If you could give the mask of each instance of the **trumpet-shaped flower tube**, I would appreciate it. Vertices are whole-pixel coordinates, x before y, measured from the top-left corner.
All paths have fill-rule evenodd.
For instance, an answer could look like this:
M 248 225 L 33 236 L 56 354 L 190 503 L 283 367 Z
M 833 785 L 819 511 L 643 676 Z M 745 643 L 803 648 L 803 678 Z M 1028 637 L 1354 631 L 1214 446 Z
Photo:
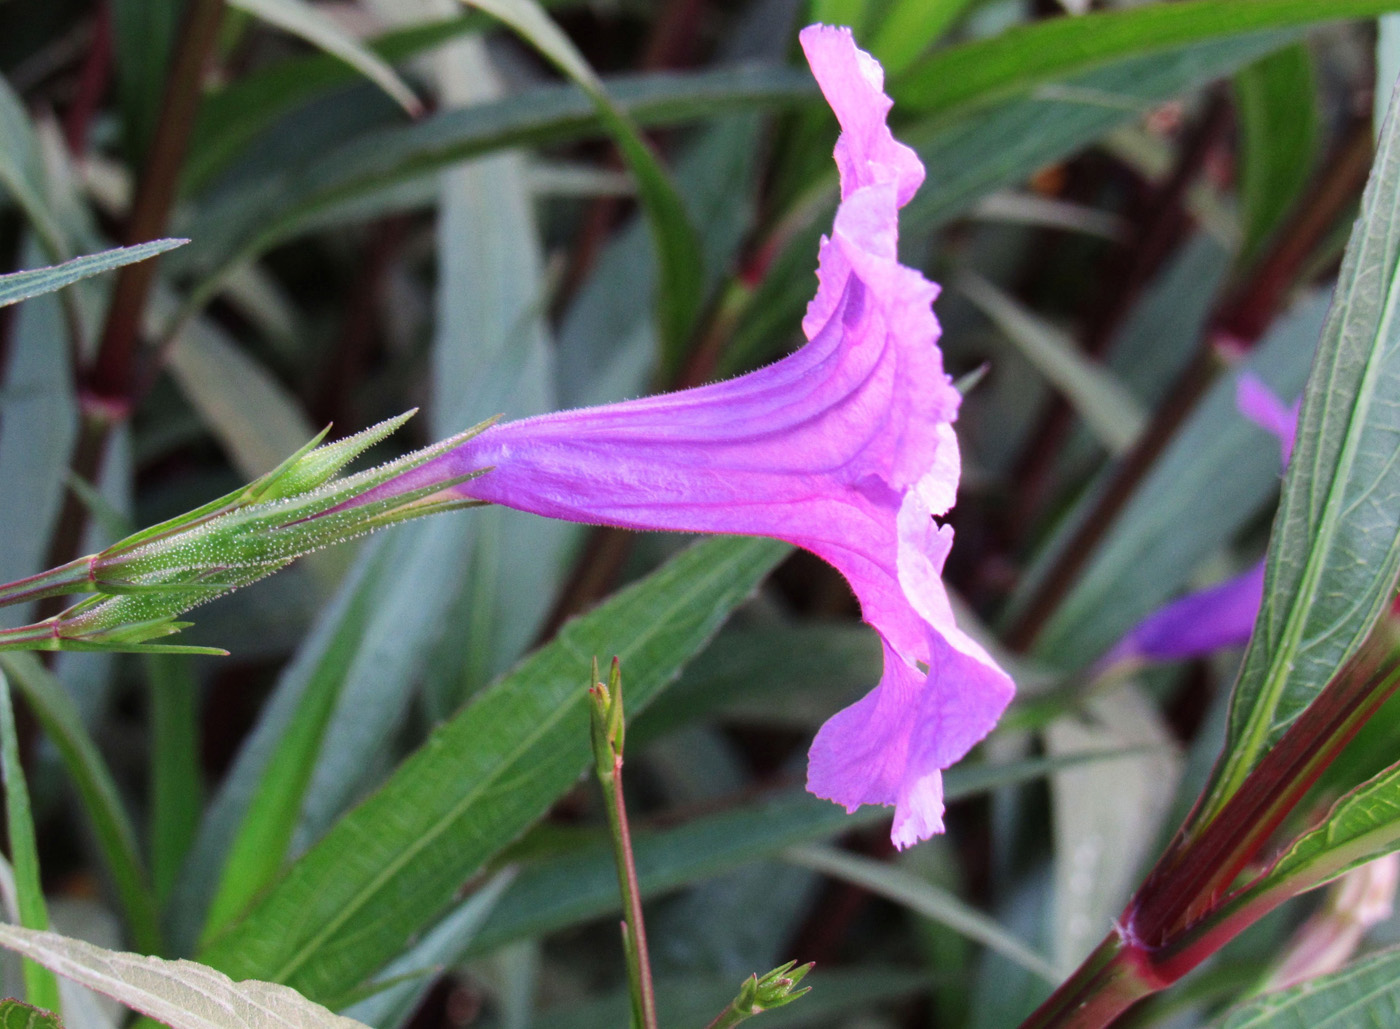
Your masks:
M 842 195 L 831 235 L 819 248 L 818 290 L 803 319 L 808 344 L 779 362 L 739 378 L 670 394 L 500 424 L 379 490 L 410 489 L 476 469 L 490 470 L 454 488 L 458 494 L 556 518 L 630 528 L 761 535 L 787 540 L 824 558 L 844 575 L 884 645 L 885 673 L 873 692 L 827 721 L 810 750 L 808 789 L 851 809 L 866 803 L 895 805 L 893 840 L 903 847 L 942 829 L 941 770 L 960 758 L 991 729 L 1014 692 L 1010 678 L 956 625 L 940 575 L 953 532 L 936 522 L 954 503 L 960 465 L 953 423 L 960 399 L 943 367 L 932 303 L 939 288 L 899 262 L 896 250 L 899 208 L 911 198 L 924 177 L 918 157 L 889 133 L 880 65 L 856 47 L 848 30 L 813 25 L 800 34 L 811 67 L 842 127 L 836 151 Z
M 1104 660 L 1106 664 L 1129 658 L 1156 661 L 1184 660 L 1205 655 L 1217 650 L 1247 643 L 1262 602 L 1265 566 L 1262 560 L 1247 571 L 1201 591 L 1190 594 L 1160 608 L 1135 626 Z M 1291 459 L 1300 404 L 1286 405 L 1256 377 L 1246 372 L 1237 380 L 1236 403 L 1241 413 L 1279 439 L 1283 466 Z

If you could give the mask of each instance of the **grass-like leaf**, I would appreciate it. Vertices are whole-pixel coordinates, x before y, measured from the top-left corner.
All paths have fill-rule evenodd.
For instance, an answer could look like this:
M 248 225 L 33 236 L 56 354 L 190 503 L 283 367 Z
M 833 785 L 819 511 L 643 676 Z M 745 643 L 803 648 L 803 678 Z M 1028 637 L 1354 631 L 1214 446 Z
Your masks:
M 1048 960 L 1037 953 L 992 919 L 968 905 L 952 893 L 885 862 L 825 847 L 809 846 L 790 849 L 784 856 L 788 861 L 864 888 L 958 932 L 998 953 L 1053 985 L 1059 982 L 1062 975 Z
M 1301 43 L 1278 52 L 1240 72 L 1235 81 L 1241 131 L 1241 192 L 1244 237 L 1241 252 L 1246 258 L 1254 255 L 1290 209 L 1311 174 L 1318 140 L 1318 116 L 1311 54 Z
M 0 671 L 0 769 L 3 779 L 7 833 L 20 921 L 26 927 L 41 930 L 48 928 L 48 915 L 41 884 L 37 844 L 28 789 L 21 761 L 8 679 Z M 52 1012 L 60 1012 L 60 1000 L 57 982 L 53 974 L 40 964 L 25 961 L 23 969 L 27 1000 L 33 1005 Z
M 86 278 L 152 257 L 188 243 L 187 239 L 161 239 L 137 245 L 118 248 L 76 258 L 55 266 L 17 272 L 0 276 L 0 308 L 59 289 Z
M 112 775 L 63 685 L 31 654 L 16 653 L 0 656 L 0 662 L 58 752 L 82 802 L 117 893 L 135 943 L 143 949 L 156 950 L 161 948 L 158 915 L 149 880 L 138 850 L 136 834 Z
M 412 90 L 385 60 L 368 47 L 345 32 L 335 21 L 305 0 L 229 0 L 231 5 L 299 37 L 342 60 L 375 83 L 410 115 L 416 116 L 422 112 L 422 104 Z
M 1100 12 L 1074 18 L 1055 18 L 1013 28 L 991 38 L 955 47 L 924 62 L 894 85 L 896 102 L 906 110 L 945 112 L 979 106 L 1126 58 L 1164 51 L 1217 38 L 1352 18 L 1365 18 L 1400 8 L 1400 0 L 1247 0 L 1186 0 L 1177 3 L 1148 5 L 1126 10 Z

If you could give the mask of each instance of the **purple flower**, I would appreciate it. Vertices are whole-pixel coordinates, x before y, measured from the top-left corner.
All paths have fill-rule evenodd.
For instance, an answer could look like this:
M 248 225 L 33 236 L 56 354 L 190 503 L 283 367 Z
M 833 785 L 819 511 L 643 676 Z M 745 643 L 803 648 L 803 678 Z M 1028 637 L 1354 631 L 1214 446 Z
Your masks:
M 1264 564 L 1262 560 L 1247 571 L 1204 590 L 1186 596 L 1157 610 L 1135 626 L 1103 661 L 1107 664 L 1126 659 L 1165 661 L 1192 659 L 1226 647 L 1240 646 L 1248 641 L 1263 597 Z M 1243 373 L 1236 384 L 1236 404 L 1241 413 L 1279 439 L 1283 465 L 1288 463 L 1295 441 L 1299 401 L 1288 407 L 1253 374 Z
M 453 490 L 473 498 L 562 519 L 631 528 L 760 535 L 786 540 L 821 556 L 846 576 L 868 621 L 883 637 L 886 667 L 878 687 L 822 726 L 811 749 L 807 788 L 852 810 L 865 803 L 896 806 L 892 838 L 902 848 L 943 829 L 941 774 L 989 732 L 1013 694 L 1013 683 L 981 647 L 957 627 L 940 576 L 953 530 L 934 521 L 953 505 L 961 465 L 952 423 L 961 399 L 944 372 L 932 304 L 939 288 L 897 260 L 898 211 L 923 182 L 923 165 L 889 132 L 881 66 L 855 46 L 849 29 L 811 26 L 800 37 L 813 72 L 843 128 L 835 152 L 842 197 L 831 236 L 819 248 L 818 290 L 802 321 L 808 344 L 779 362 L 738 378 L 685 391 L 496 425 L 444 456 L 379 489 L 397 491 L 484 467 L 491 470 Z

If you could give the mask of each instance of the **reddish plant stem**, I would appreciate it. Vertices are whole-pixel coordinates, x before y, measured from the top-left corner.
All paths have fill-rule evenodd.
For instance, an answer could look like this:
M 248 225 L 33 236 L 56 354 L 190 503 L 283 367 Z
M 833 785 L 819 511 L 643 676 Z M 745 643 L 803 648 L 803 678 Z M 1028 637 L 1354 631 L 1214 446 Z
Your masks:
M 1143 435 L 1113 473 L 1102 494 L 1076 530 L 1007 635 L 1008 644 L 1019 651 L 1028 649 L 1080 574 L 1104 533 L 1108 530 L 1166 445 L 1199 401 L 1223 365 L 1216 352 L 1217 343 L 1226 338 L 1235 344 L 1253 344 L 1282 306 L 1313 251 L 1347 209 L 1364 184 L 1369 168 L 1370 140 L 1353 134 L 1325 163 L 1322 176 L 1273 237 L 1273 249 L 1249 273 L 1242 285 L 1222 304 L 1193 361 L 1178 378 Z
M 1140 960 L 1143 952 L 1126 944 L 1118 932 L 1110 934 L 1066 981 L 1021 1025 L 1020 1029 L 1092 1029 L 1109 1025 L 1135 1003 L 1162 987 L 1148 964 Z
M 655 996 L 641 903 L 640 886 L 636 871 L 622 781 L 623 758 L 620 753 L 614 757 L 609 814 L 612 818 L 619 877 L 626 905 L 623 933 L 628 946 L 634 953 L 637 981 L 635 985 L 641 1004 L 641 1029 L 656 1029 L 657 1021 Z
M 64 122 L 64 137 L 69 152 L 76 157 L 81 157 L 86 149 L 89 127 L 108 86 L 112 64 L 112 48 L 110 6 L 108 0 L 99 0 L 94 18 L 92 40 L 81 70 L 74 97 L 67 111 Z
M 1400 686 L 1400 662 L 1395 624 L 1387 617 L 1370 640 L 1296 720 L 1204 827 L 1187 833 L 1161 859 L 1123 915 L 1137 939 L 1161 947 L 1214 909 L 1242 872 L 1251 864 L 1284 820 L 1355 735 Z
M 1103 271 L 1098 314 L 1091 319 L 1084 341 L 1084 351 L 1093 358 L 1103 357 L 1117 331 L 1142 294 L 1143 288 L 1163 263 L 1189 223 L 1184 203 L 1189 189 L 1230 125 L 1230 107 L 1218 91 L 1205 112 L 1185 137 L 1178 159 L 1168 178 L 1129 220 L 1133 224 L 1143 226 L 1125 246 L 1111 249 Z M 1060 394 L 1053 394 L 1012 478 L 1021 485 L 1021 498 L 1016 507 L 1013 538 L 1022 541 L 1049 496 L 1054 466 L 1075 423 L 1074 410 Z
M 1207 345 L 1199 350 L 1188 366 L 1178 377 L 1149 427 L 1119 464 L 1103 493 L 1075 532 L 1021 616 L 1007 634 L 1007 645 L 1022 651 L 1027 650 L 1075 581 L 1100 539 L 1116 519 L 1143 479 L 1213 381 L 1221 365 L 1213 346 Z
M 215 44 L 224 0 L 190 0 L 167 83 L 161 112 L 147 163 L 139 182 L 123 238 L 127 245 L 161 237 L 168 223 L 201 95 L 201 75 Z M 90 481 L 97 479 L 112 428 L 128 416 L 134 399 L 137 349 L 146 305 L 154 279 L 157 258 L 125 266 L 118 271 L 97 354 L 90 368 L 79 371 L 80 428 L 69 466 L 75 476 Z M 86 508 L 71 490 L 64 497 L 47 557 L 49 567 L 61 564 L 76 556 L 87 520 Z
M 223 8 L 222 0 L 192 0 L 176 47 L 158 123 L 126 227 L 124 242 L 129 245 L 160 237 L 167 226 L 200 99 L 202 72 L 215 44 Z M 119 271 L 95 362 L 87 378 L 88 389 L 110 403 L 129 403 L 134 382 L 136 349 L 140 336 L 142 319 L 157 265 L 156 258 L 127 265 Z
M 1021 1029 L 1103 1029 L 1139 1000 L 1174 983 L 1264 915 L 1307 886 L 1287 882 L 1261 888 L 1259 879 L 1229 893 L 1244 870 L 1259 860 L 1260 854 L 1288 815 L 1361 728 L 1400 687 L 1400 627 L 1391 615 L 1381 622 L 1365 646 L 1320 693 L 1202 829 L 1184 829 L 1131 900 L 1114 931 L 1069 979 L 1022 1025 Z

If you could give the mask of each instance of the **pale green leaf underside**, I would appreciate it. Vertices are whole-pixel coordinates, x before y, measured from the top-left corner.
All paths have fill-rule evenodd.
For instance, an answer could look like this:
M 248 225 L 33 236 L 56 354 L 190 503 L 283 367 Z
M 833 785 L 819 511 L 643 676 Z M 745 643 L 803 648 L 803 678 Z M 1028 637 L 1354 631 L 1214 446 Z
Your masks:
M 334 1014 L 282 985 L 253 981 L 234 982 L 212 968 L 185 960 L 174 961 L 110 950 L 55 934 L 0 923 L 0 944 L 64 977 L 103 994 L 176 1029 L 363 1029 L 362 1023 Z
M 1363 641 L 1392 597 L 1400 564 L 1400 323 L 1395 316 L 1400 290 L 1400 133 L 1393 118 L 1381 139 L 1359 219 L 1351 237 L 1303 401 L 1295 450 L 1288 471 L 1268 553 L 1265 597 L 1232 701 L 1225 758 L 1207 812 L 1217 808 Z

